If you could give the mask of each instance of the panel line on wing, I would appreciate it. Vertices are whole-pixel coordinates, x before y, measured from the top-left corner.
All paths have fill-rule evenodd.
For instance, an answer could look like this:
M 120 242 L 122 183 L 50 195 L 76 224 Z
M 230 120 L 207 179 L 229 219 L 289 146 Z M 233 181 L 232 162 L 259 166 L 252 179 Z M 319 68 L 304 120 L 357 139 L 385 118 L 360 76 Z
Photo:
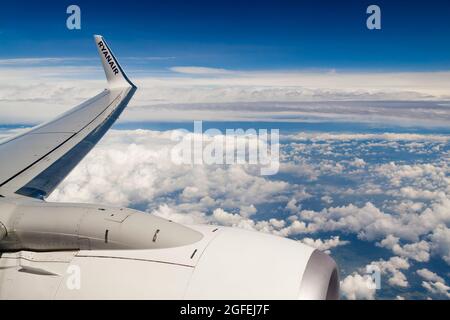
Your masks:
M 52 120 L 15 135 L 0 142 L 0 191 L 2 195 L 15 197 L 19 195 L 33 198 L 44 199 L 53 191 L 100 140 L 111 127 L 129 103 L 137 88 L 128 78 L 102 36 L 95 36 L 95 41 L 108 82 L 109 88 L 79 105 L 69 110 Z
M 116 98 L 114 98 L 112 102 L 106 107 L 94 118 L 77 132 L 73 134 L 68 138 L 54 148 L 44 155 L 32 163 L 28 166 L 17 173 L 0 184 L 0 188 L 33 166 L 52 153 L 66 143 L 71 139 L 82 131 L 92 123 L 106 111 L 117 99 L 121 97 L 120 93 Z
M 29 134 L 52 133 L 77 133 L 72 131 L 68 132 L 56 132 L 51 131 L 41 132 L 34 132 L 48 125 L 71 115 L 83 109 L 96 102 L 107 95 L 108 90 L 106 89 L 96 96 L 90 99 L 77 107 L 67 111 L 51 121 L 43 123 L 32 128 L 28 131 L 21 133 L 10 138 L 6 138 L 5 140 L 0 142 L 0 146 L 5 145 L 24 136 Z
M 133 95 L 136 89 L 132 88 L 109 116 L 72 148 L 57 160 L 14 193 L 25 196 L 42 199 L 48 196 L 56 187 L 93 147 L 108 130 L 120 115 L 123 110 L 126 106 Z

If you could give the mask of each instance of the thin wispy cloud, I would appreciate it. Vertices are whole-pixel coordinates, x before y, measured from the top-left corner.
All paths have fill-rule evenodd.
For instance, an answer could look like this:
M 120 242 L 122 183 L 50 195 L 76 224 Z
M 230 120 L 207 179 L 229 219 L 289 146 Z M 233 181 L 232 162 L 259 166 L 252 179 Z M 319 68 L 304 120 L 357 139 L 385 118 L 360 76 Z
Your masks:
M 31 66 L 35 65 L 44 66 L 51 66 L 55 67 L 62 66 L 69 64 L 80 64 L 84 62 L 97 62 L 100 60 L 96 55 L 91 57 L 36 57 L 14 58 L 6 58 L 0 59 L 0 67 L 5 66 Z M 169 60 L 177 58 L 173 56 L 149 56 L 137 57 L 131 56 L 129 57 L 122 57 L 121 60 L 126 61 L 143 62 Z
M 142 57 L 124 57 L 119 60 L 124 60 L 141 61 L 153 61 L 168 60 L 172 60 L 177 58 L 174 56 L 146 56 Z
M 69 63 L 73 63 L 91 61 L 97 61 L 99 57 L 31 57 L 29 58 L 18 58 L 4 59 L 0 59 L 0 66 L 18 66 L 23 65 L 27 66 L 34 65 L 55 65 Z
M 179 73 L 197 75 L 217 75 L 232 74 L 237 73 L 234 71 L 221 68 L 202 67 L 198 66 L 176 66 L 170 68 L 171 71 Z
M 450 121 L 450 109 L 446 101 L 450 100 L 450 72 L 417 72 L 385 73 L 375 72 L 283 71 L 244 71 L 198 67 L 173 67 L 165 72 L 141 75 L 141 67 L 133 75 L 133 67 L 130 74 L 139 88 L 122 121 L 189 121 L 193 119 L 212 120 L 269 121 L 331 121 L 389 123 L 405 125 L 444 126 Z M 101 91 L 104 87 L 103 73 L 95 56 L 95 63 L 87 63 L 84 58 L 73 58 L 77 65 L 63 65 L 60 58 L 0 59 L 2 73 L 0 80 L 0 118 L 2 123 L 33 123 L 43 121 L 77 104 Z M 25 63 L 20 69 L 13 63 Z M 38 63 L 55 64 L 45 66 Z

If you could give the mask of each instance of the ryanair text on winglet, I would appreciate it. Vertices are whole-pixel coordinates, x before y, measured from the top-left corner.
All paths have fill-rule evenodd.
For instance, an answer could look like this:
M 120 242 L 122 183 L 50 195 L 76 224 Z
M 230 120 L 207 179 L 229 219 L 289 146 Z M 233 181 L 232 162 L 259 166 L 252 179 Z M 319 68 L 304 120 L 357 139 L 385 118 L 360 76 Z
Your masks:
M 115 75 L 119 74 L 119 70 L 114 61 L 114 60 L 106 47 L 102 41 L 101 41 L 97 43 L 102 53 L 105 57 L 106 60 L 110 66 Z

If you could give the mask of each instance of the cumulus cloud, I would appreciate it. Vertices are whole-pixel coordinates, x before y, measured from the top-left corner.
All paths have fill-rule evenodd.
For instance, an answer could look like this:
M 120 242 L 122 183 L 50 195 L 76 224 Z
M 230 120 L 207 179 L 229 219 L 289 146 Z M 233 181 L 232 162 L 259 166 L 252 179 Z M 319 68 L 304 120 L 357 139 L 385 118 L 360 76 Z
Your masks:
M 329 254 L 331 253 L 330 249 L 340 246 L 346 245 L 350 243 L 349 241 L 342 240 L 341 241 L 339 236 L 336 236 L 329 239 L 325 239 L 325 240 L 320 239 L 304 238 L 300 240 L 303 243 L 310 246 Z
M 237 227 L 271 233 L 282 236 L 289 236 L 301 233 L 305 225 L 298 221 L 289 222 L 273 218 L 265 220 L 252 218 L 258 213 L 257 205 L 281 202 L 287 203 L 286 208 L 298 211 L 301 205 L 297 202 L 310 196 L 305 192 L 304 187 L 275 179 L 270 179 L 254 174 L 244 165 L 181 165 L 171 160 L 171 151 L 176 141 L 172 140 L 174 131 L 163 132 L 146 130 L 119 131 L 111 130 L 103 142 L 90 153 L 63 182 L 47 200 L 52 201 L 60 201 L 94 203 L 105 203 L 121 206 L 132 206 L 180 223 L 209 223 Z M 180 131 L 176 135 L 190 134 Z M 334 242 L 325 242 L 331 247 Z
M 279 172 L 285 173 L 296 177 L 302 177 L 307 178 L 307 179 L 312 181 L 317 179 L 320 174 L 319 169 L 312 165 L 302 160 L 295 162 L 285 162 L 281 163 L 279 168 Z
M 360 158 L 356 158 L 352 161 L 348 163 L 352 166 L 358 167 L 362 167 L 366 166 L 366 162 L 362 159 Z
M 418 214 L 398 215 L 386 213 L 382 211 L 370 202 L 360 207 L 351 204 L 346 206 L 326 208 L 318 212 L 311 210 L 303 210 L 298 214 L 300 219 L 306 224 L 305 232 L 332 231 L 338 230 L 357 234 L 360 239 L 371 240 L 385 238 L 379 245 L 391 249 L 395 253 L 415 260 L 425 262 L 429 260 L 431 248 L 428 242 L 419 238 L 427 235 L 430 239 L 435 252 L 439 252 L 445 260 L 449 263 L 449 245 L 448 228 L 441 224 L 449 220 L 449 199 L 446 197 L 435 203 Z M 416 241 L 401 246 L 398 239 Z
M 60 186 L 48 201 L 103 202 L 114 205 L 129 206 L 176 221 L 189 224 L 206 223 L 244 228 L 292 238 L 327 252 L 349 243 L 346 234 L 357 235 L 362 241 L 377 241 L 379 246 L 392 251 L 397 257 L 387 260 L 377 260 L 370 264 L 379 268 L 386 278 L 386 283 L 395 288 L 405 288 L 418 282 L 407 281 L 409 277 L 423 277 L 423 290 L 444 298 L 445 281 L 435 277 L 425 277 L 423 271 L 415 273 L 407 272 L 415 262 L 429 262 L 432 255 L 440 257 L 450 264 L 450 239 L 448 225 L 450 221 L 450 192 L 447 161 L 448 137 L 440 135 L 408 134 L 326 134 L 292 133 L 281 138 L 280 176 L 264 177 L 247 165 L 179 165 L 171 161 L 171 147 L 177 142 L 172 140 L 174 134 L 179 136 L 189 134 L 180 130 L 160 131 L 140 130 L 112 130 Z M 389 157 L 397 152 L 408 153 L 411 149 L 420 154 L 420 161 L 415 162 L 414 157 L 405 161 L 390 161 Z M 351 273 L 347 283 L 357 286 L 365 276 Z M 348 288 L 348 297 L 370 297 L 369 293 L 352 293 Z M 0 131 L 0 139 L 14 131 Z M 385 162 L 373 161 L 374 157 L 389 159 Z M 342 180 L 355 181 L 353 185 L 346 183 L 340 184 Z M 311 210 L 311 202 L 317 209 Z
M 423 278 L 428 281 L 439 282 L 443 282 L 444 284 L 445 280 L 441 277 L 439 276 L 435 273 L 425 268 L 423 268 L 418 270 L 417 269 L 416 273 Z
M 238 214 L 235 214 L 229 213 L 220 208 L 219 208 L 215 210 L 214 210 L 212 216 L 216 222 L 222 225 L 229 226 L 238 227 L 246 229 L 251 229 L 252 231 L 255 227 L 255 224 L 253 220 L 249 219 L 247 219 Z
M 448 182 L 446 175 L 448 168 L 445 166 L 438 166 L 428 163 L 424 164 L 406 165 L 399 165 L 394 162 L 390 162 L 379 166 L 375 169 L 377 173 L 390 179 L 390 183 L 394 186 L 401 186 L 403 181 L 414 182 L 419 187 L 425 187 L 424 190 L 419 190 L 410 186 L 406 186 L 400 189 L 400 194 L 405 197 L 414 199 L 419 198 L 431 199 L 441 197 L 442 193 L 427 190 L 430 182 L 440 185 L 445 186 Z M 435 139 L 439 137 L 430 137 L 430 139 Z
M 410 268 L 410 264 L 407 259 L 395 256 L 386 261 L 381 259 L 382 260 L 372 262 L 372 263 L 368 265 L 379 269 L 381 273 L 389 276 L 388 283 L 393 286 L 404 287 L 408 287 L 409 284 L 405 275 L 401 270 L 407 270 Z
M 342 280 L 340 286 L 341 293 L 346 299 L 351 300 L 371 300 L 375 299 L 376 285 L 373 278 L 368 275 L 361 275 L 357 273 L 353 273 L 355 274 L 349 275 Z
M 326 208 L 319 212 L 308 210 L 303 210 L 298 214 L 303 221 L 308 221 L 308 232 L 327 231 L 333 231 L 340 230 L 346 232 L 356 233 L 362 239 L 374 240 L 384 233 L 388 232 L 396 228 L 399 223 L 391 215 L 384 213 L 371 203 L 369 202 L 362 207 L 358 207 L 352 204 L 346 206 Z
M 295 214 L 299 213 L 301 208 L 301 204 L 298 204 L 298 203 L 297 199 L 293 198 L 286 204 L 286 207 L 285 207 L 290 213 Z
M 285 137 L 291 140 L 319 142 L 323 141 L 327 142 L 334 141 L 361 141 L 370 140 L 393 141 L 437 141 L 446 142 L 450 140 L 450 137 L 447 135 L 425 134 L 399 133 L 327 133 L 321 132 L 317 133 L 299 132 L 299 133 L 287 135 Z
M 366 266 L 365 271 L 370 271 L 371 274 L 362 274 L 355 272 L 349 275 L 341 281 L 341 292 L 345 298 L 352 300 L 359 299 L 374 299 L 377 285 L 376 282 L 376 277 L 375 273 L 378 272 L 379 274 L 388 276 L 388 284 L 392 286 L 404 288 L 410 286 L 405 275 L 402 271 L 410 269 L 410 265 L 408 260 L 400 257 L 395 256 L 387 260 L 380 260 L 371 262 L 370 264 Z M 400 300 L 403 297 L 397 296 Z
M 450 229 L 448 228 L 444 225 L 439 225 L 433 232 L 430 236 L 430 238 L 432 245 L 433 249 L 441 255 L 446 262 L 450 265 Z
M 430 255 L 430 247 L 429 243 L 423 240 L 419 242 L 410 244 L 406 244 L 402 247 L 399 243 L 399 238 L 392 235 L 389 235 L 378 244 L 379 246 L 384 247 L 390 249 L 393 253 L 397 255 L 415 260 L 419 262 L 425 262 L 429 261 Z
M 324 203 L 328 204 L 332 204 L 333 202 L 333 198 L 331 196 L 325 195 L 327 196 L 322 196 L 321 199 Z
M 428 291 L 433 294 L 445 296 L 446 298 L 450 298 L 450 287 L 445 284 L 446 283 L 439 282 L 423 281 L 422 283 L 422 287 L 423 287 Z
M 72 173 L 69 179 L 63 182 L 51 197 L 52 200 L 90 202 L 95 201 L 106 202 L 119 205 L 128 205 L 132 203 L 150 203 L 154 200 L 164 195 L 173 194 L 172 198 L 191 203 L 190 209 L 204 210 L 216 207 L 231 208 L 241 208 L 248 211 L 255 210 L 250 207 L 259 203 L 285 201 L 293 186 L 286 182 L 277 180 L 270 180 L 256 174 L 251 174 L 244 165 L 192 165 L 178 164 L 172 159 L 171 150 L 177 142 L 172 139 L 173 132 L 162 132 L 143 130 L 134 131 L 111 131 L 106 138 L 104 143 L 99 145 Z M 303 187 L 296 186 L 299 196 L 302 192 Z M 118 184 L 122 185 L 120 189 L 115 187 Z

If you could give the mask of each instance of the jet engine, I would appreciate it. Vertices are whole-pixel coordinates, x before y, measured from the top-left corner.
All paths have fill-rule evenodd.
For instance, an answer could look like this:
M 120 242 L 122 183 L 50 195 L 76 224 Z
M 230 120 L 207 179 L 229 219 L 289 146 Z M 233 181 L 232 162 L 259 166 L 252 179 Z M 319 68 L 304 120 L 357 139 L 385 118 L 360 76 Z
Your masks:
M 10 279 L 0 286 L 0 298 L 61 299 L 338 299 L 339 281 L 336 264 L 328 255 L 295 241 L 262 233 L 218 226 L 181 225 L 137 210 L 84 204 L 52 203 L 36 200 L 22 202 L 0 199 L 0 279 Z

